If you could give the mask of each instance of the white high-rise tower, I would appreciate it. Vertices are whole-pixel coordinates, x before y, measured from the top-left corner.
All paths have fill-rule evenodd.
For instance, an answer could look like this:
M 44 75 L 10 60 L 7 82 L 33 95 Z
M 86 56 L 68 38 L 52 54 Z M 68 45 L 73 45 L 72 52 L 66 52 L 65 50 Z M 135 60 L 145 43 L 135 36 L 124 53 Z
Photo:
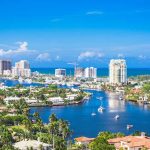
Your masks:
M 30 77 L 31 75 L 31 71 L 29 63 L 27 60 L 22 60 L 20 61 L 15 63 L 15 67 L 12 68 L 12 76 L 23 77 Z
M 85 68 L 85 77 L 88 78 L 97 78 L 97 68 L 91 67 L 89 68 Z
M 121 84 L 125 83 L 123 84 L 127 83 L 127 68 L 126 61 L 123 59 L 113 59 L 110 61 L 109 68 L 109 82 L 112 84 L 118 84 L 123 83 Z

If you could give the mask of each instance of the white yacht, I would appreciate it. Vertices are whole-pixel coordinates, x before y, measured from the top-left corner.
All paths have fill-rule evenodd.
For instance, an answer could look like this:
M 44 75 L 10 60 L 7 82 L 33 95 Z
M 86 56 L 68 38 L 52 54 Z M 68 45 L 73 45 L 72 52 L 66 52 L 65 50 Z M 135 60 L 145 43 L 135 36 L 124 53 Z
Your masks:
M 102 100 L 104 98 L 102 97 L 97 97 L 97 99 Z
M 97 114 L 93 112 L 92 114 L 91 112 L 91 116 L 95 116 Z
M 18 81 L 21 85 L 22 84 L 24 80 L 23 79 L 22 77 L 19 77 Z
M 105 108 L 101 106 L 98 108 L 98 112 L 102 112 L 106 109 Z
M 132 127 L 133 129 L 133 125 L 127 125 L 127 130 L 131 129 Z
M 69 87 L 73 87 L 75 85 L 71 82 L 67 82 L 69 83 L 65 84 Z
M 25 82 L 29 84 L 33 83 L 32 82 L 32 79 L 26 79 Z
M 117 120 L 120 118 L 119 114 L 118 116 L 117 114 L 114 118 Z

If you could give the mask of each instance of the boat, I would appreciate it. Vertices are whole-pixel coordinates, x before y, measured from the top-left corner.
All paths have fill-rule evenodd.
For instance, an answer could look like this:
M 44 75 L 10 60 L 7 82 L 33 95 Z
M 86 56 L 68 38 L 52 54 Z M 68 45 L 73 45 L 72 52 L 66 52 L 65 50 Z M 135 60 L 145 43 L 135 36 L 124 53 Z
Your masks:
M 114 117 L 116 120 L 120 118 L 120 117 L 121 116 L 117 115 Z
M 73 83 L 69 82 L 66 84 L 68 87 L 73 87 L 75 85 Z
M 133 129 L 133 125 L 127 125 L 127 130 L 131 129 L 132 127 Z
M 102 100 L 104 98 L 102 97 L 97 97 L 97 99 Z
M 102 112 L 106 109 L 105 108 L 101 106 L 98 108 L 98 112 Z
M 23 83 L 23 78 L 19 77 L 18 81 L 20 84 Z
M 80 86 L 80 83 L 76 82 L 74 82 L 73 85 L 76 86 Z
M 26 78 L 25 83 L 30 84 L 32 83 L 32 79 L 27 79 Z
M 97 114 L 93 112 L 92 114 L 91 112 L 91 116 L 95 116 Z
M 64 82 L 62 82 L 62 86 L 65 86 L 67 84 Z

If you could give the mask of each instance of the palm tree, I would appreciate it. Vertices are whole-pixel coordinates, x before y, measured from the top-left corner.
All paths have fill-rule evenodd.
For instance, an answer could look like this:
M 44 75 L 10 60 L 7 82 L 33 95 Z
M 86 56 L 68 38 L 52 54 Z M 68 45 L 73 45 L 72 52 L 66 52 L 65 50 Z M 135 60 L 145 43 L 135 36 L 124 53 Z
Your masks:
M 64 139 L 69 136 L 70 136 L 72 132 L 70 131 L 69 127 L 69 123 L 68 122 L 61 119 L 59 121 L 59 131 L 63 138 Z
M 28 105 L 25 101 L 24 99 L 20 99 L 19 101 L 15 102 L 13 106 L 15 106 L 13 107 L 17 110 L 17 114 L 22 114 L 26 113 L 27 110 L 28 112 Z
M 52 114 L 49 118 L 49 122 L 51 123 L 57 121 L 58 121 L 58 120 L 55 114 Z
M 30 120 L 29 119 L 25 119 L 24 121 L 23 119 L 23 124 L 24 124 L 26 129 L 28 130 L 29 134 L 30 136 L 31 134 L 30 139 L 32 137 L 32 133 L 31 135 L 32 129 L 32 124 Z M 25 134 L 26 138 L 27 136 L 26 132 L 27 133 L 25 130 Z
M 1 126 L 0 127 L 0 140 L 2 144 L 3 145 L 7 145 L 8 143 L 8 145 L 12 143 L 13 139 L 12 140 L 12 135 L 11 134 L 5 125 Z

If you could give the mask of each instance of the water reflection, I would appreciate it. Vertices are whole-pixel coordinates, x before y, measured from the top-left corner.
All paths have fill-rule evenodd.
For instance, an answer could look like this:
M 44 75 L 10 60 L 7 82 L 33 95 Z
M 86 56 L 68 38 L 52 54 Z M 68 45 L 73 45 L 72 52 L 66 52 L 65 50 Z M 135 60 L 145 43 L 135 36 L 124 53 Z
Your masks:
M 121 100 L 119 100 L 119 95 L 115 93 L 107 93 L 107 94 L 109 101 L 108 102 L 109 112 L 124 112 L 126 110 L 125 107 L 125 101 Z

